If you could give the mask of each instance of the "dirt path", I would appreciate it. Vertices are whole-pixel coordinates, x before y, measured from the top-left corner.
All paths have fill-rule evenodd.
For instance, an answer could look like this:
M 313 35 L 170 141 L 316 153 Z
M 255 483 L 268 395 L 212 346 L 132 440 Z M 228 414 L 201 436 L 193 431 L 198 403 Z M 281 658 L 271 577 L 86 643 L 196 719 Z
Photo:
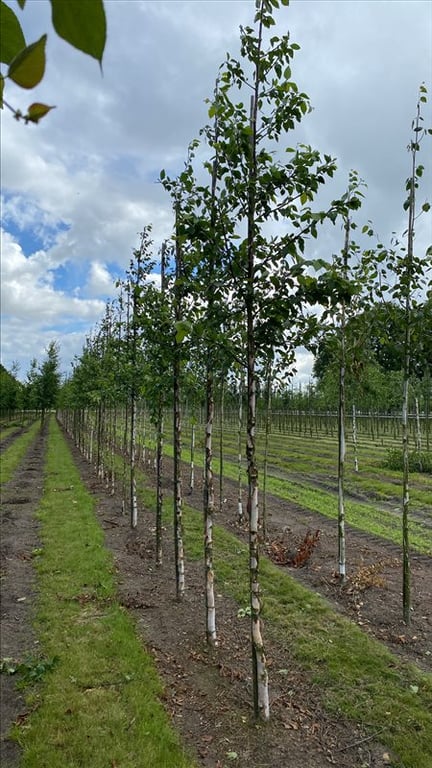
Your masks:
M 21 465 L 11 480 L 2 487 L 0 557 L 1 615 L 0 658 L 22 659 L 38 653 L 37 641 L 32 628 L 35 580 L 32 562 L 32 552 L 39 544 L 37 533 L 38 524 L 34 517 L 43 491 L 43 469 L 46 440 L 46 435 L 38 433 L 35 441 L 30 447 Z M 0 678 L 1 713 L 0 763 L 3 768 L 13 768 L 19 763 L 19 749 L 16 743 L 7 739 L 6 735 L 14 722 L 23 719 L 27 714 L 23 695 L 15 689 L 15 677 L 2 674 Z
M 120 499 L 107 494 L 87 463 L 69 443 L 84 481 L 96 497 L 98 518 L 105 531 L 106 544 L 113 553 L 121 604 L 131 612 L 144 643 L 151 650 L 165 685 L 165 703 L 175 725 L 203 768 L 251 768 L 323 768 L 330 765 L 340 768 L 385 768 L 388 750 L 375 739 L 369 737 L 355 724 L 325 711 L 321 703 L 322 693 L 277 645 L 267 641 L 267 654 L 270 662 L 272 721 L 266 726 L 254 724 L 251 714 L 251 687 L 249 653 L 249 621 L 237 618 L 237 605 L 218 594 L 217 610 L 220 646 L 211 652 L 204 643 L 203 572 L 202 563 L 187 564 L 187 593 L 182 605 L 175 601 L 173 555 L 167 540 L 163 567 L 154 566 L 154 517 L 140 508 L 138 529 L 131 532 L 127 517 L 122 517 Z M 430 659 L 432 584 L 430 559 L 420 558 L 413 562 L 414 609 L 412 626 L 408 632 L 400 618 L 400 582 L 397 549 L 390 544 L 355 531 L 348 531 L 350 568 L 359 574 L 355 589 L 340 589 L 334 577 L 336 535 L 332 521 L 274 498 L 268 499 L 269 539 L 275 539 L 283 534 L 295 548 L 308 529 L 321 529 L 320 540 L 308 567 L 290 571 L 301 581 L 330 599 L 334 605 L 404 656 L 427 667 Z M 39 445 L 37 457 L 32 450 L 15 481 L 7 488 L 4 529 L 7 536 L 4 557 L 6 603 L 2 610 L 10 638 L 4 655 L 16 656 L 33 648 L 34 642 L 29 622 L 29 608 L 33 587 L 33 572 L 28 555 L 37 544 L 37 527 L 32 518 L 41 490 L 43 444 Z M 216 520 L 244 539 L 247 532 L 235 523 L 237 504 L 235 484 L 225 484 L 226 501 Z M 1 744 L 5 767 L 16 766 L 17 753 L 7 741 Z M 10 688 L 8 692 L 15 704 L 8 721 L 25 716 L 24 704 Z M 199 510 L 203 494 L 200 482 L 186 501 Z M 378 575 L 368 569 L 374 562 L 382 562 Z M 369 583 L 380 577 L 384 583 Z M 14 679 L 1 677 L 8 684 Z

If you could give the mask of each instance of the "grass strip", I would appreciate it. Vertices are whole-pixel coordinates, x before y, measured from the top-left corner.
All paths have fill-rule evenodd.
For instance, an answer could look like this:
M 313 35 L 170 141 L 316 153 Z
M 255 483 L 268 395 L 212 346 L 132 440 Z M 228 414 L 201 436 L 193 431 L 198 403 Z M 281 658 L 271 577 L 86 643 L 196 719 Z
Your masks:
M 16 432 L 18 432 L 20 428 L 20 425 L 18 425 L 14 424 L 14 425 L 0 428 L 0 441 L 4 440 L 8 437 Z
M 297 445 L 292 441 L 278 439 L 272 434 L 268 454 L 269 474 L 276 474 L 272 468 L 278 469 L 283 473 L 292 476 L 298 474 L 303 475 L 304 483 L 310 483 L 311 467 L 313 467 L 313 477 L 332 484 L 337 488 L 337 442 L 333 439 L 330 445 L 325 447 L 320 440 L 318 449 L 316 441 L 306 437 Z M 355 472 L 348 451 L 345 468 L 346 488 L 347 492 L 351 489 L 354 493 L 360 491 L 375 499 L 393 502 L 396 506 L 402 504 L 401 472 L 393 471 L 385 467 L 386 451 L 374 458 L 373 448 L 368 446 L 363 452 L 359 449 L 360 473 Z M 410 505 L 413 510 L 419 507 L 428 507 L 432 510 L 431 500 L 432 490 L 431 478 L 424 477 L 419 473 L 411 473 L 410 492 Z M 224 451 L 228 451 L 230 455 L 226 455 L 226 460 L 234 463 L 237 444 L 229 434 L 224 436 Z M 263 440 L 258 434 L 257 445 L 257 458 L 262 464 L 263 458 Z
M 402 527 L 400 514 L 394 514 L 370 505 L 355 502 L 345 499 L 345 506 L 346 523 L 356 528 L 384 538 L 400 546 L 402 545 Z M 282 498 L 292 501 L 312 511 L 322 514 L 326 517 L 337 520 L 338 514 L 338 501 L 336 495 L 306 485 L 288 480 L 269 477 L 267 481 L 267 490 Z M 420 522 L 410 520 L 410 546 L 421 553 L 432 554 L 432 531 Z
M 160 701 L 162 686 L 150 657 L 139 643 L 131 617 L 115 601 L 115 584 L 112 557 L 104 547 L 103 534 L 94 514 L 95 501 L 82 484 L 75 464 L 57 424 L 51 420 L 44 491 L 38 515 L 41 523 L 42 554 L 37 558 L 38 582 L 38 601 L 36 627 L 44 656 L 58 658 L 58 662 L 44 679 L 42 688 L 36 687 L 28 699 L 36 708 L 23 727 L 15 727 L 15 736 L 23 748 L 21 768 L 105 768 L 116 765 L 125 768 L 155 768 L 191 768 L 193 763 L 184 752 Z
M 382 644 L 365 633 L 353 623 L 337 614 L 323 598 L 300 584 L 263 556 L 260 565 L 262 590 L 264 598 L 265 633 L 286 647 L 288 656 L 310 674 L 312 681 L 320 686 L 324 706 L 330 711 L 341 714 L 373 732 L 382 727 L 379 739 L 398 755 L 402 768 L 416 768 L 432 766 L 432 676 L 421 672 L 414 664 L 405 663 L 393 654 Z M 240 540 L 220 526 L 214 526 L 215 554 L 214 562 L 217 579 L 217 590 L 230 596 L 242 607 L 249 605 L 248 549 Z M 184 510 L 185 546 L 188 558 L 198 560 L 203 556 L 202 514 L 186 506 Z M 139 491 L 147 508 L 154 508 L 155 492 L 143 488 L 141 480 Z M 167 523 L 172 517 L 171 509 L 165 516 Z
M 16 438 L 12 444 L 1 456 L 0 469 L 0 485 L 9 481 L 22 461 L 28 449 L 35 439 L 37 434 L 40 429 L 40 421 L 35 421 L 26 432 Z
M 269 475 L 267 479 L 267 492 L 287 501 L 292 501 L 307 510 L 319 513 L 329 518 L 337 520 L 338 514 L 338 503 L 337 496 L 333 493 L 312 487 L 305 478 L 305 484 L 287 479 L 279 478 Z M 400 516 L 389 511 L 381 510 L 374 506 L 352 501 L 345 499 L 345 506 L 346 522 L 353 527 L 384 538 L 400 546 L 402 545 L 402 528 Z M 415 520 L 410 520 L 410 545 L 412 549 L 424 554 L 432 554 L 432 531 L 426 526 Z M 224 476 L 236 481 L 238 477 L 238 467 L 228 461 L 224 461 Z M 164 454 L 172 456 L 173 450 L 171 445 L 165 445 Z M 195 466 L 203 466 L 203 459 L 198 455 L 195 459 Z M 218 472 L 218 461 L 214 460 L 215 472 Z

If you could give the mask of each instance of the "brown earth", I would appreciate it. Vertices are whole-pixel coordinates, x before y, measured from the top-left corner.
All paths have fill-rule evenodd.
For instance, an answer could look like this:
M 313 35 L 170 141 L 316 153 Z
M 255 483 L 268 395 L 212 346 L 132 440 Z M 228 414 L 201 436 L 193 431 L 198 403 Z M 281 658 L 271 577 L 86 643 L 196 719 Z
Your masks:
M 32 628 L 32 618 L 35 594 L 35 577 L 32 562 L 32 551 L 39 546 L 37 534 L 38 525 L 34 516 L 43 491 L 43 468 L 46 440 L 46 432 L 38 435 L 11 481 L 3 486 L 1 502 L 0 573 L 1 611 L 0 658 L 24 659 L 38 654 L 38 642 Z M 0 764 L 2 768 L 17 766 L 19 759 L 19 750 L 17 744 L 6 737 L 12 723 L 21 721 L 27 716 L 24 695 L 16 690 L 14 677 L 2 673 L 0 677 L 0 734 Z M 6 445 L 10 445 L 13 440 L 13 436 L 8 436 Z
M 117 572 L 119 601 L 132 613 L 141 639 L 152 653 L 165 686 L 165 705 L 186 746 L 192 749 L 198 764 L 206 768 L 250 768 L 319 768 L 331 765 L 341 768 L 381 768 L 391 762 L 388 749 L 379 741 L 382 728 L 373 722 L 367 732 L 338 714 L 328 714 L 322 703 L 323 693 L 279 646 L 266 638 L 266 650 L 269 664 L 272 719 L 268 725 L 255 725 L 251 708 L 251 673 L 249 660 L 249 620 L 237 618 L 238 606 L 217 591 L 218 648 L 210 651 L 204 642 L 203 565 L 187 562 L 187 590 L 183 603 L 176 602 L 173 562 L 169 532 L 165 533 L 164 565 L 155 567 L 153 515 L 140 509 L 138 529 L 131 531 L 126 517 L 122 517 L 120 498 L 110 496 L 72 445 L 83 479 L 97 499 L 97 514 L 106 536 L 106 546 L 112 551 Z M 320 530 L 319 541 L 306 567 L 289 569 L 290 574 L 328 599 L 333 606 L 390 647 L 392 651 L 430 671 L 432 664 L 432 559 L 425 556 L 412 556 L 413 605 L 412 622 L 409 630 L 401 620 L 400 552 L 390 542 L 347 528 L 350 580 L 342 589 L 334 575 L 336 544 L 335 523 L 276 498 L 267 498 L 268 539 L 277 558 L 286 546 L 296 553 L 308 530 Z M 2 579 L 2 656 L 21 657 L 37 648 L 31 628 L 31 612 L 34 587 L 31 552 L 37 545 L 37 526 L 33 517 L 41 492 L 42 464 L 44 438 L 40 437 L 11 483 L 4 490 L 1 555 Z M 5 737 L 12 721 L 21 721 L 26 716 L 25 703 L 12 686 L 13 679 L 1 674 L 2 694 L 2 768 L 19 765 L 18 749 Z M 227 482 L 224 488 L 224 503 L 216 521 L 246 540 L 247 532 L 235 522 L 237 507 L 236 488 Z M 200 509 L 202 494 L 201 482 L 196 482 L 194 492 L 187 497 L 187 503 Z M 169 478 L 169 461 L 164 462 Z M 185 488 L 189 480 L 185 469 Z

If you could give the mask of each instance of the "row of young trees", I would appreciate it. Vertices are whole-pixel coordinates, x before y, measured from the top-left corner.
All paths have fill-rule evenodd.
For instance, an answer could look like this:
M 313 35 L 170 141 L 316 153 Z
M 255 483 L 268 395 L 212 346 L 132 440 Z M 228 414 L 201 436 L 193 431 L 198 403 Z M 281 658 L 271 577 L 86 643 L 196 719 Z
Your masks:
M 18 366 L 14 365 L 11 371 L 7 371 L 3 364 L 0 368 L 0 412 L 2 416 L 13 415 L 17 412 L 34 411 L 39 413 L 43 422 L 47 412 L 55 408 L 57 404 L 61 381 L 59 352 L 59 345 L 53 340 L 48 346 L 44 360 L 40 364 L 35 357 L 31 362 L 26 378 L 26 382 L 22 383 L 17 379 Z
M 129 491 L 131 527 L 138 525 L 135 473 L 137 405 L 143 397 L 150 409 L 157 437 L 156 466 L 157 488 L 156 543 L 157 563 L 162 559 L 162 498 L 161 473 L 165 411 L 172 405 L 174 430 L 174 541 L 177 598 L 183 598 L 187 578 L 184 555 L 181 464 L 182 454 L 182 403 L 185 386 L 204 400 L 206 413 L 205 444 L 203 557 L 205 564 L 206 634 L 209 645 L 217 644 L 213 557 L 213 527 L 215 504 L 213 465 L 216 385 L 235 381 L 240 392 L 245 386 L 246 402 L 247 516 L 249 527 L 250 612 L 254 707 L 257 718 L 269 719 L 268 673 L 262 634 L 259 567 L 262 518 L 258 496 L 258 468 L 256 456 L 257 387 L 270 394 L 274 380 L 288 381 L 294 370 L 297 346 L 331 350 L 338 369 L 340 458 L 339 573 L 345 579 L 343 484 L 346 370 L 354 363 L 353 349 L 365 348 L 356 332 L 356 317 L 379 313 L 375 303 L 389 292 L 392 303 L 399 302 L 402 308 L 404 382 L 410 377 L 416 296 L 421 295 L 427 278 L 426 259 L 413 256 L 415 192 L 421 173 L 415 158 L 423 135 L 418 111 L 412 142 L 413 169 L 407 183 L 409 223 L 407 251 L 399 243 L 388 249 L 381 245 L 363 252 L 354 240 L 355 214 L 362 205 L 363 186 L 356 174 L 351 172 L 346 193 L 323 209 L 316 204 L 318 192 L 336 173 L 336 160 L 302 143 L 290 148 L 287 138 L 310 110 L 309 99 L 292 80 L 291 65 L 298 46 L 287 35 L 273 35 L 278 0 L 257 0 L 254 26 L 241 29 L 240 58 L 228 57 L 219 70 L 209 108 L 210 123 L 201 130 L 201 139 L 191 142 L 183 171 L 175 178 L 162 171 L 159 179 L 173 201 L 174 232 L 160 250 L 161 284 L 159 288 L 148 278 L 155 268 L 150 226 L 145 227 L 117 299 L 107 305 L 104 319 L 86 345 L 62 393 L 63 419 L 75 432 L 77 441 L 89 452 L 102 475 L 107 469 L 99 449 L 95 458 L 83 434 L 90 424 L 99 446 L 104 435 L 110 447 L 114 472 L 117 433 L 122 428 L 122 449 L 130 456 Z M 313 260 L 307 257 L 308 240 L 317 240 L 321 226 L 340 223 L 344 233 L 340 255 Z M 127 404 L 127 416 L 120 422 L 117 416 L 119 404 Z M 407 492 L 404 484 L 404 520 L 408 510 Z M 383 283 L 383 268 L 389 273 L 386 290 Z M 419 107 L 427 97 L 422 85 Z M 374 235 L 371 225 L 367 225 L 364 234 Z

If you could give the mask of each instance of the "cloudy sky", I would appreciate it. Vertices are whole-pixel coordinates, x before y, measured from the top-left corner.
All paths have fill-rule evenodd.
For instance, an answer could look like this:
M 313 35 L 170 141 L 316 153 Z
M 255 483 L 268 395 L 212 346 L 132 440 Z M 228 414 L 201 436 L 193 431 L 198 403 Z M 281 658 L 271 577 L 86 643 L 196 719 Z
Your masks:
M 24 109 L 34 100 L 57 106 L 39 125 L 18 124 L 6 109 L 2 115 L 2 363 L 8 368 L 17 360 L 23 380 L 33 356 L 42 361 L 47 344 L 53 339 L 60 343 L 63 372 L 69 373 L 74 355 L 79 354 L 86 334 L 102 317 L 106 300 L 115 295 L 114 280 L 123 275 L 144 224 L 152 224 L 155 249 L 172 231 L 171 201 L 157 182 L 161 167 L 173 174 L 182 169 L 188 144 L 208 120 L 205 99 L 211 95 L 217 71 L 227 52 L 237 54 L 239 26 L 253 23 L 254 0 L 107 0 L 108 39 L 101 73 L 96 62 L 71 48 L 51 32 L 49 0 L 29 0 L 22 13 L 13 0 L 6 0 L 19 14 L 28 44 L 49 30 L 46 77 L 34 92 L 24 92 L 9 83 L 4 95 L 14 107 Z M 369 186 L 361 218 L 372 219 L 383 240 L 406 227 L 403 183 L 409 173 L 408 144 L 419 84 L 424 81 L 432 92 L 432 3 L 428 0 L 293 0 L 276 14 L 276 33 L 291 32 L 291 39 L 302 46 L 293 63 L 293 79 L 310 97 L 314 108 L 296 138 L 338 158 L 339 172 L 329 191 L 331 198 L 345 190 L 349 169 L 356 169 Z M 325 257 L 341 249 L 339 230 L 318 242 L 319 255 Z M 421 248 L 432 241 L 430 217 L 418 221 L 417 242 Z M 299 377 L 306 381 L 310 374 L 310 358 L 299 356 Z M 431 174 L 422 190 L 431 197 Z M 430 104 L 424 116 L 432 125 Z

